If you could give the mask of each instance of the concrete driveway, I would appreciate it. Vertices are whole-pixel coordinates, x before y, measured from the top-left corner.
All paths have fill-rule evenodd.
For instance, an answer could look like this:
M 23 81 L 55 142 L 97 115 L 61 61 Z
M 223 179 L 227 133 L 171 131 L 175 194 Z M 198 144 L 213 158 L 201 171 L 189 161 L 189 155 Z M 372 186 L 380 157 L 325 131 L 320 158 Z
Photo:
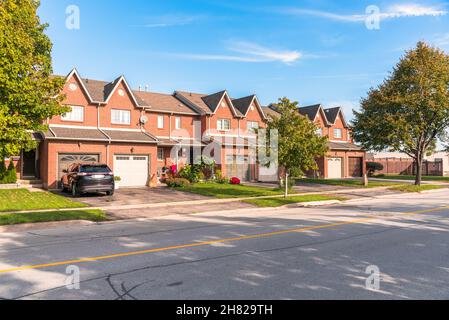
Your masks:
M 255 206 L 249 204 L 237 202 L 231 204 L 227 203 L 205 204 L 191 205 L 187 206 L 181 203 L 186 201 L 205 200 L 216 199 L 214 198 L 176 190 L 161 186 L 156 188 L 125 188 L 117 190 L 113 196 L 107 196 L 103 194 L 90 194 L 75 198 L 70 198 L 75 201 L 83 203 L 93 207 L 111 207 L 111 210 L 106 209 L 105 211 L 111 219 L 125 219 L 150 218 L 175 214 L 183 214 L 200 213 L 210 211 L 217 211 L 233 209 L 252 208 Z M 112 208 L 118 206 L 147 204 L 168 203 L 172 204 L 180 201 L 179 206 L 167 206 L 155 208 L 147 208 L 126 210 Z M 65 196 L 71 197 L 66 194 Z

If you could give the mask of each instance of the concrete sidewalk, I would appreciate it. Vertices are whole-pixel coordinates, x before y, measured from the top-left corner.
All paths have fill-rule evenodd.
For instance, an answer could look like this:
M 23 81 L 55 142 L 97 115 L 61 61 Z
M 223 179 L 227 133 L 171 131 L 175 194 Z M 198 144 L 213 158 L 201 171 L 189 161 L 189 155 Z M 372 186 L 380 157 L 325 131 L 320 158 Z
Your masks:
M 124 210 L 149 209 L 161 208 L 182 207 L 190 208 L 193 206 L 204 205 L 225 204 L 236 203 L 247 200 L 283 198 L 285 195 L 278 195 L 274 196 L 247 197 L 239 198 L 215 199 L 207 199 L 175 202 L 153 203 L 142 204 L 124 205 L 96 206 L 76 208 L 56 209 L 35 210 L 17 211 L 2 212 L 0 215 L 5 214 L 15 214 L 39 212 L 63 212 L 77 210 L 85 211 L 86 210 L 101 210 L 111 212 L 109 211 Z M 380 193 L 385 194 L 389 193 L 393 194 L 398 192 L 388 190 L 390 187 L 381 187 L 377 188 L 366 189 L 362 188 L 337 190 L 332 191 L 312 192 L 289 194 L 289 197 L 298 196 L 305 196 L 313 194 L 316 195 L 339 195 L 351 197 L 359 195 L 363 197 L 370 197 L 374 194 Z

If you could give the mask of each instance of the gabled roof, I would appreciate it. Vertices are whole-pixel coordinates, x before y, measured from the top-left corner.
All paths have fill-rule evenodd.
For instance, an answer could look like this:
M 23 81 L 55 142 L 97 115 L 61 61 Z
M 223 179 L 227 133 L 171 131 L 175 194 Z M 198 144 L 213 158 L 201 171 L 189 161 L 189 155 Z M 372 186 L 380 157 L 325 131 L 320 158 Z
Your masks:
M 280 113 L 276 111 L 274 106 L 267 106 L 269 107 L 264 107 L 262 108 L 265 115 L 269 117 L 275 118 L 280 117 Z
M 246 117 L 252 104 L 254 102 L 262 115 L 262 117 L 265 121 L 267 118 L 262 107 L 259 102 L 256 95 L 250 95 L 250 96 L 238 99 L 233 99 L 232 102 L 234 106 L 242 115 Z
M 74 69 L 66 76 L 66 82 L 73 76 L 75 76 L 81 84 L 82 88 L 85 92 L 89 99 L 89 103 L 100 104 L 107 104 L 115 91 L 118 88 L 119 84 L 123 82 L 125 87 L 128 91 L 136 107 L 143 107 L 142 102 L 137 99 L 134 95 L 124 76 L 121 76 L 111 82 L 102 81 L 86 79 L 81 77 L 76 69 Z
M 321 104 L 314 104 L 316 105 L 312 105 L 304 107 L 298 108 L 299 113 L 309 118 L 310 121 L 314 122 L 320 111 L 322 115 L 326 125 L 329 125 L 329 121 L 327 119 L 326 114 Z
M 223 99 L 227 99 L 232 111 L 236 117 L 243 117 L 243 114 L 235 108 L 226 90 L 209 95 L 196 93 L 192 93 L 180 91 L 175 91 L 175 96 L 180 99 L 187 104 L 204 114 L 215 114 L 219 106 Z
M 339 114 L 345 127 L 348 127 L 348 123 L 346 121 L 341 107 L 338 107 L 334 108 L 324 109 L 327 120 L 330 124 L 335 124 Z

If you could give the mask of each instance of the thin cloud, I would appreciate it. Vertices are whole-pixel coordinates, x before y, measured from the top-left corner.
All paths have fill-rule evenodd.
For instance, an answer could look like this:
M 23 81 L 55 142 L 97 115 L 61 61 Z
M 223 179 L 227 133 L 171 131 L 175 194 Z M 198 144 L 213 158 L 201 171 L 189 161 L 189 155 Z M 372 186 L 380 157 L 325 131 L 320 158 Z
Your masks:
M 247 62 L 255 63 L 274 62 L 280 62 L 286 64 L 291 64 L 297 61 L 304 56 L 301 52 L 293 50 L 278 50 L 262 46 L 254 43 L 240 41 L 238 42 L 228 42 L 227 46 L 227 50 L 233 53 L 220 55 L 210 54 L 173 54 L 178 57 L 195 60 L 214 61 L 224 61 Z
M 199 16 L 176 15 L 166 15 L 162 16 L 149 18 L 150 22 L 143 25 L 141 26 L 148 28 L 162 28 L 179 26 L 183 26 L 195 23 L 203 17 Z
M 449 47 L 449 33 L 445 33 L 447 34 L 442 34 L 437 36 L 433 42 L 437 47 Z
M 408 17 L 417 17 L 430 16 L 434 17 L 447 15 L 449 11 L 442 9 L 444 5 L 434 6 L 426 6 L 418 4 L 398 4 L 389 6 L 385 11 L 380 10 L 379 18 L 384 20 L 389 19 Z M 281 13 L 295 15 L 308 15 L 341 22 L 365 22 L 368 17 L 370 17 L 370 14 L 341 14 L 317 10 L 313 10 L 298 8 L 288 8 L 279 10 Z

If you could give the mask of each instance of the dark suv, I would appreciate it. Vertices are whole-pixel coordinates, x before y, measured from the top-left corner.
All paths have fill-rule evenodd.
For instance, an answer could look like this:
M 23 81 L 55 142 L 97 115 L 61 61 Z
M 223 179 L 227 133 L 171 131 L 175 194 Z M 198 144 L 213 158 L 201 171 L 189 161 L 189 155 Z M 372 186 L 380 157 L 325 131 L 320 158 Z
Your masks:
M 82 194 L 104 192 L 109 196 L 114 194 L 115 187 L 114 176 L 112 170 L 107 165 L 91 163 L 87 164 L 80 163 L 76 163 L 69 166 L 68 169 L 63 171 L 64 175 L 61 180 L 62 188 L 63 192 L 71 192 L 72 196 L 77 197 Z

